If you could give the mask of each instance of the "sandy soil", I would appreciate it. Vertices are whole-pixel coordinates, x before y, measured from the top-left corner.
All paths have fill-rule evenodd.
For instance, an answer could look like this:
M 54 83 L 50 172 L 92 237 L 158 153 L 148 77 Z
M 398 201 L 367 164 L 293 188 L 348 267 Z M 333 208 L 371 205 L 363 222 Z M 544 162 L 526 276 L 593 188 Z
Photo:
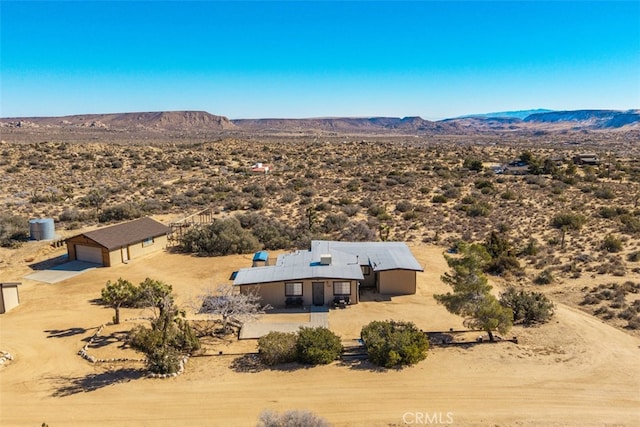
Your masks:
M 231 271 L 251 264 L 250 255 L 210 258 L 160 253 L 118 267 L 93 270 L 65 282 L 49 285 L 24 280 L 20 289 L 21 305 L 0 318 L 0 349 L 11 352 L 15 359 L 0 369 L 0 425 L 129 425 L 187 425 L 232 426 L 255 425 L 261 410 L 309 409 L 339 426 L 379 426 L 414 424 L 422 417 L 463 426 L 511 425 L 522 426 L 640 426 L 640 339 L 573 308 L 560 304 L 553 322 L 537 328 L 514 328 L 510 335 L 518 335 L 519 344 L 503 343 L 451 348 L 433 348 L 424 362 L 404 370 L 380 370 L 366 363 L 337 363 L 327 366 L 308 368 L 294 365 L 276 369 L 245 369 L 237 353 L 255 350 L 255 341 L 218 343 L 225 356 L 192 357 L 183 376 L 162 380 L 145 378 L 138 362 L 88 363 L 76 354 L 101 325 L 110 321 L 113 311 L 93 303 L 106 281 L 122 277 L 136 283 L 148 276 L 173 284 L 178 303 L 184 305 L 207 287 L 226 282 Z M 420 275 L 417 295 L 365 302 L 343 310 L 330 311 L 330 326 L 345 339 L 356 338 L 362 325 L 373 319 L 407 319 L 426 330 L 444 330 L 461 327 L 461 319 L 451 315 L 433 301 L 432 294 L 447 291 L 438 278 L 447 269 L 440 247 L 422 244 L 412 248 L 426 271 Z M 100 357 L 138 357 L 134 351 L 122 347 L 118 335 L 138 321 L 125 321 L 122 328 L 107 326 L 90 350 Z M 2 280 L 17 279 L 29 269 L 18 266 L 2 272 Z M 124 310 L 124 320 L 145 315 L 140 310 Z M 282 313 L 273 320 L 283 321 Z

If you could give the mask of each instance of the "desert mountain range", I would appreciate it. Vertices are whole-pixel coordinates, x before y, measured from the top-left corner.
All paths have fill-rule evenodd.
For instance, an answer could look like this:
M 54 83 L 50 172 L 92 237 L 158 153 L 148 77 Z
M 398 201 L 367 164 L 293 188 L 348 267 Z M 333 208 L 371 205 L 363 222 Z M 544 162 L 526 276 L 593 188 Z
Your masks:
M 475 115 L 436 121 L 425 120 L 420 117 L 373 117 L 361 118 L 351 117 L 288 119 L 276 118 L 231 120 L 226 117 L 202 111 L 181 111 L 92 114 L 55 117 L 0 118 L 0 127 L 10 128 L 80 129 L 79 128 L 120 132 L 143 131 L 160 132 L 164 131 L 209 132 L 223 131 L 236 132 L 296 133 L 319 132 L 370 134 L 464 134 L 478 132 L 518 132 L 557 131 L 640 130 L 640 110 L 587 110 L 565 111 L 529 110 L 520 112 L 509 112 Z

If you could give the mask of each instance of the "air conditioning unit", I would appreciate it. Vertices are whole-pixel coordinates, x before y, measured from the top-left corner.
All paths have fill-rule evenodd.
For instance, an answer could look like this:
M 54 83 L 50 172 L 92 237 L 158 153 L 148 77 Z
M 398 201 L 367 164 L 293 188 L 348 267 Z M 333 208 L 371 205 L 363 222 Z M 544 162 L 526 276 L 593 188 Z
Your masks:
M 331 265 L 332 261 L 332 255 L 330 254 L 322 254 L 320 257 L 320 264 L 323 265 Z

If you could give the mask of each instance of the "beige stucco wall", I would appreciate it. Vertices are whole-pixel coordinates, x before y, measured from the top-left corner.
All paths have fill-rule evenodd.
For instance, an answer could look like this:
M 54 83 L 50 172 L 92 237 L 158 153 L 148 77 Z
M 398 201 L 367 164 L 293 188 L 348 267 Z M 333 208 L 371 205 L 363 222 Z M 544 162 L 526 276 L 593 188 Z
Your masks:
M 411 270 L 390 270 L 379 272 L 379 292 L 382 294 L 401 295 L 416 294 L 416 272 Z
M 273 282 L 273 283 L 254 285 L 246 285 L 240 286 L 240 292 L 244 293 L 257 292 L 261 295 L 263 304 L 268 304 L 275 308 L 280 308 L 285 306 L 286 299 L 285 292 L 285 282 Z M 312 283 L 317 282 L 324 282 L 324 301 L 325 305 L 332 305 L 334 299 L 333 288 L 333 282 L 340 280 L 328 279 L 310 279 L 308 280 L 302 280 L 303 286 L 303 294 L 301 297 L 303 300 L 303 305 L 308 306 L 313 304 L 313 298 Z M 358 285 L 357 281 L 351 281 L 351 293 L 350 300 L 352 304 L 358 303 Z
M 167 236 L 165 235 L 154 238 L 153 244 L 143 247 L 142 241 L 128 246 L 128 256 L 129 260 L 154 252 L 167 248 Z M 117 248 L 109 253 L 110 266 L 118 265 L 123 263 L 121 248 Z
M 0 294 L 0 314 L 6 312 L 19 305 L 18 286 L 2 286 Z

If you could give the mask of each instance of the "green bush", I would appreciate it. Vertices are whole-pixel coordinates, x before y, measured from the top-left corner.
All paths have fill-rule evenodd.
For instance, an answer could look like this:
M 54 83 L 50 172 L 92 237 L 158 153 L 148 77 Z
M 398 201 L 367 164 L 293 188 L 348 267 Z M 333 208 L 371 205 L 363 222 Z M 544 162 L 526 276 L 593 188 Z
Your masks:
M 568 213 L 561 213 L 554 216 L 551 222 L 552 226 L 559 229 L 564 228 L 575 230 L 579 230 L 583 226 L 586 221 L 586 217 L 580 214 Z
M 365 344 L 369 359 L 374 364 L 388 368 L 396 366 L 411 365 L 425 359 L 428 348 L 428 340 L 424 333 L 417 328 L 414 324 L 410 322 L 394 321 L 375 321 L 371 322 L 362 329 L 361 336 Z
M 296 345 L 298 337 L 296 333 L 289 333 L 272 331 L 258 340 L 258 348 L 260 359 L 267 365 L 274 365 L 293 362 L 297 360 L 297 350 Z
M 640 261 L 640 251 L 635 251 L 628 254 L 627 259 L 630 262 L 636 262 Z
M 17 247 L 23 242 L 29 240 L 29 229 L 27 220 L 18 216 L 15 216 L 6 214 L 2 214 L 0 217 L 0 246 L 7 247 Z
M 447 197 L 442 194 L 437 194 L 432 197 L 432 203 L 445 203 L 448 201 Z
M 202 226 L 191 227 L 180 240 L 180 248 L 186 252 L 193 252 L 203 255 L 214 255 L 219 256 L 233 254 L 241 254 L 255 252 L 261 248 L 260 244 L 257 239 L 250 231 L 243 229 L 239 221 L 235 218 L 221 220 Z
M 553 316 L 555 309 L 553 304 L 544 294 L 537 292 L 527 292 L 522 290 L 518 291 L 513 286 L 509 286 L 504 292 L 500 294 L 500 303 L 504 306 L 511 308 L 513 312 L 513 319 L 514 323 L 521 323 L 525 324 L 542 323 L 546 322 Z
M 620 252 L 622 249 L 622 241 L 617 237 L 611 234 L 608 234 L 603 241 L 601 247 L 604 250 L 611 253 Z
M 550 284 L 553 282 L 554 278 L 551 270 L 547 269 L 546 269 L 539 274 L 538 274 L 534 280 L 534 283 L 540 285 L 545 285 Z
M 298 361 L 302 363 L 315 365 L 320 364 L 327 364 L 339 358 L 342 352 L 342 345 L 339 337 L 327 328 L 323 327 L 312 328 L 304 327 L 300 329 L 296 345 Z

